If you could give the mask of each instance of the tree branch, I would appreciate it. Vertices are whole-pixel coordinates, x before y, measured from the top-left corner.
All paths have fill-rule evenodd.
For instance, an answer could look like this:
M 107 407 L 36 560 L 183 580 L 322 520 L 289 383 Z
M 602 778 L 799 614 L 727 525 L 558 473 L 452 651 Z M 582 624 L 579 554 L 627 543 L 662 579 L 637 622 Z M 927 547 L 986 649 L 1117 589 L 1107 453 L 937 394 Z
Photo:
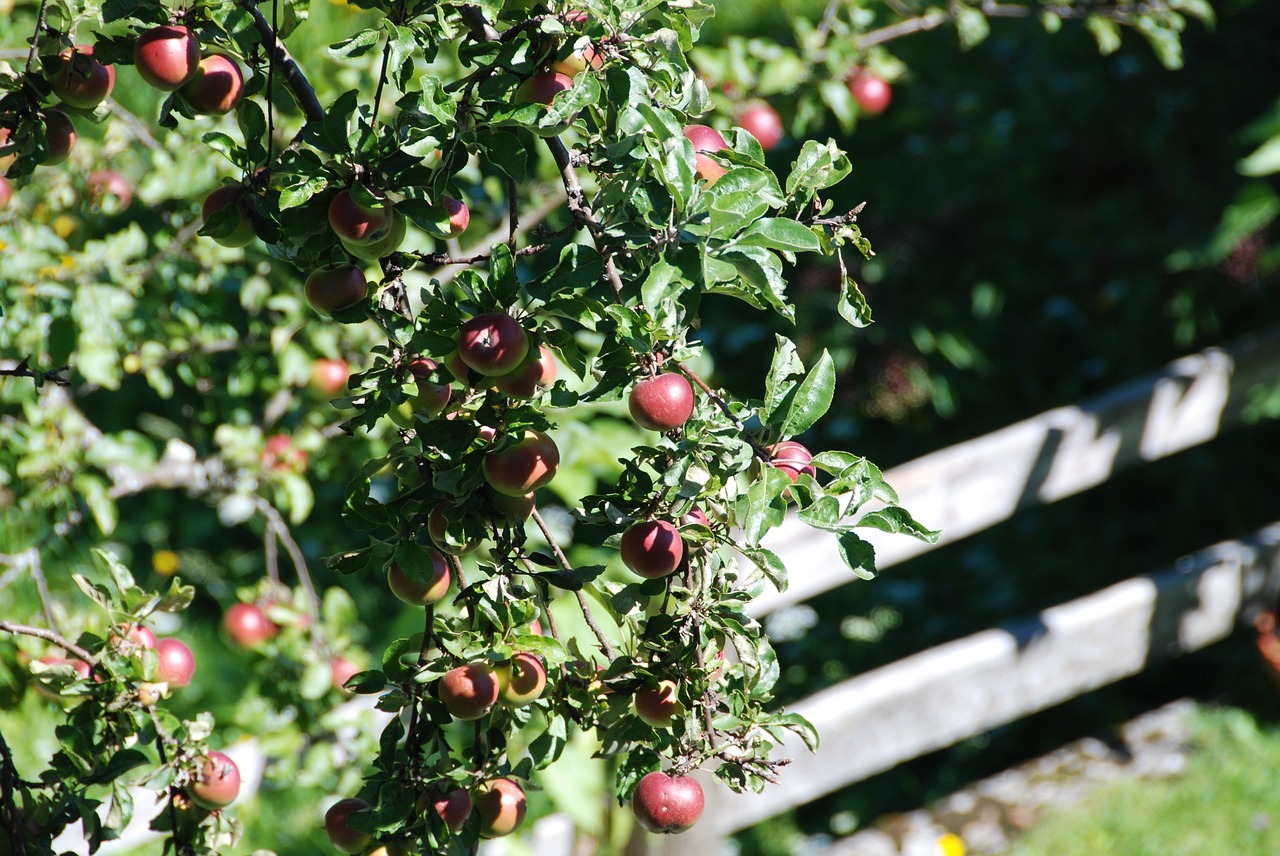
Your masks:
M 285 81 L 305 115 L 308 123 L 321 124 L 325 118 L 325 112 L 319 101 L 314 89 L 297 63 L 273 30 L 270 23 L 258 8 L 255 0 L 239 0 L 240 5 L 248 11 L 252 17 L 261 41 L 272 53 Z
M 578 603 L 586 621 L 596 638 L 602 651 L 609 660 L 615 659 L 617 655 L 606 637 L 594 618 L 582 590 L 578 589 L 575 593 Z M 555 556 L 565 570 L 572 573 L 574 569 L 561 549 L 535 506 L 532 512 L 532 516 L 552 550 Z
M 26 635 L 52 642 L 87 663 L 91 668 L 97 666 L 99 659 L 86 650 L 71 642 L 57 632 L 43 628 L 19 624 L 7 621 L 0 621 L 0 630 L 15 635 Z

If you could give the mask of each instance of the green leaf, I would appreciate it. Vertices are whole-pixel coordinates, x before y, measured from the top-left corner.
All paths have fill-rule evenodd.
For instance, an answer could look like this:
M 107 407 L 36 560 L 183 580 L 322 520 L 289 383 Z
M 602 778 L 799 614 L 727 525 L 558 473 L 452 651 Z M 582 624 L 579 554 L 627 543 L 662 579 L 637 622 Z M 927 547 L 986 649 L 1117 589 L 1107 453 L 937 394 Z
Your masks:
M 743 550 L 743 554 L 760 570 L 774 587 L 780 592 L 785 592 L 788 587 L 788 574 L 787 569 L 781 558 L 771 551 L 762 547 L 748 547 Z
M 986 17 L 980 10 L 971 6 L 960 5 L 954 18 L 962 50 L 968 50 L 976 46 L 986 39 L 990 32 L 990 27 Z
M 789 218 L 762 218 L 749 227 L 733 242 L 739 246 L 757 246 L 789 252 L 818 252 L 821 248 L 821 242 L 812 228 Z
M 145 754 L 135 749 L 122 749 L 111 756 L 103 766 L 95 768 L 93 772 L 84 778 L 84 784 L 105 784 L 113 781 L 133 769 L 148 764 L 149 760 Z
M 834 362 L 829 353 L 824 349 L 817 363 L 809 372 L 799 386 L 795 395 L 791 400 L 785 418 L 781 421 L 780 431 L 785 436 L 795 436 L 803 433 L 815 424 L 829 409 L 834 398 L 835 382 L 835 369 Z
M 874 547 L 868 542 L 858 536 L 851 531 L 843 531 L 837 537 L 837 545 L 841 558 L 854 574 L 862 579 L 869 580 L 875 578 L 876 574 Z
M 373 29 L 365 29 L 329 46 L 327 50 L 334 57 L 338 59 L 347 59 L 362 56 L 377 46 L 380 40 L 378 32 Z
M 892 506 L 867 513 L 858 522 L 858 526 L 872 528 L 891 533 L 907 534 L 929 543 L 935 543 L 940 535 L 940 530 L 930 530 L 916 521 L 906 509 L 898 506 Z
M 1113 53 L 1121 47 L 1121 32 L 1118 24 L 1111 19 L 1100 15 L 1091 15 L 1086 18 L 1085 26 L 1093 36 L 1098 48 L 1099 53 L 1105 56 Z
M 1276 136 L 1262 144 L 1259 148 L 1242 160 L 1237 166 L 1237 171 L 1244 175 L 1258 177 L 1280 172 L 1280 136 Z
M 759 418 L 766 424 L 771 424 L 777 411 L 796 390 L 793 378 L 804 371 L 804 367 L 796 352 L 796 346 L 788 339 L 780 335 L 776 335 L 777 342 L 771 366 L 766 378 L 765 395 L 759 413 Z
M 843 280 L 838 306 L 838 312 L 848 323 L 857 328 L 867 327 L 872 321 L 871 310 L 857 283 L 851 277 L 845 276 Z

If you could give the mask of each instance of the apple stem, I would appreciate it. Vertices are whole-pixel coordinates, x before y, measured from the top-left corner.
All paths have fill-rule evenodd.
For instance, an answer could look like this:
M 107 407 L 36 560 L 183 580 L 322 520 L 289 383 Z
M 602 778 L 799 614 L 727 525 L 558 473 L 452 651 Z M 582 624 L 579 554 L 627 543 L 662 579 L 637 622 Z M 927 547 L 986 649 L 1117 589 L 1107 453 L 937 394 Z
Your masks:
M 596 621 L 590 609 L 582 590 L 578 589 L 575 593 L 578 603 L 586 621 L 598 641 L 601 650 L 609 661 L 616 659 L 616 653 Z M 531 514 L 557 559 L 565 570 L 572 573 L 573 567 L 554 538 L 550 530 L 535 506 Z
M 57 632 L 43 628 L 19 624 L 7 621 L 0 621 L 0 630 L 15 635 L 26 635 L 52 642 L 90 665 L 91 668 L 98 665 L 99 660 L 85 649 L 71 642 Z

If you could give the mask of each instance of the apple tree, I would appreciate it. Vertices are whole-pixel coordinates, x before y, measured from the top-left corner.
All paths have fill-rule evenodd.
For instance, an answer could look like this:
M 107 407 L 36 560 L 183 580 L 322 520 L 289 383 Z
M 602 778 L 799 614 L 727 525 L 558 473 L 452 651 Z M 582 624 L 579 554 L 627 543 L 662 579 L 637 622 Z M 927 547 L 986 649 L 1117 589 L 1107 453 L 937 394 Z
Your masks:
M 278 779 L 298 776 L 341 796 L 322 823 L 339 852 L 475 852 L 479 840 L 519 831 L 541 776 L 583 732 L 610 763 L 613 793 L 649 831 L 681 832 L 701 814 L 700 768 L 736 789 L 762 790 L 786 762 L 770 754 L 783 731 L 818 739 L 804 719 L 770 705 L 778 661 L 746 605 L 768 586 L 785 588 L 788 572 L 764 539 L 789 516 L 836 537 L 852 574 L 874 576 L 874 556 L 859 527 L 931 539 L 864 455 L 799 443 L 833 402 L 835 363 L 780 336 L 757 396 L 743 401 L 715 387 L 700 333 L 727 299 L 791 320 L 786 277 L 800 255 L 828 258 L 839 272 L 838 315 L 855 328 L 871 321 L 849 263 L 872 252 L 853 211 L 836 211 L 826 195 L 853 167 L 833 140 L 807 139 L 780 165 L 765 153 L 829 113 L 846 125 L 889 109 L 896 66 L 881 45 L 912 32 L 955 24 L 965 45 L 979 42 L 985 15 L 1032 15 L 1033 6 L 958 3 L 905 15 L 842 2 L 770 57 L 758 44 L 694 47 L 713 7 L 696 0 L 359 0 L 339 9 L 282 1 L 205 0 L 174 7 L 156 0 L 26 2 L 3 24 L 8 65 L 0 68 L 0 310 L 0 540 L 4 686 L 9 700 L 59 710 L 56 743 L 31 769 L 13 732 L 0 735 L 0 853 L 47 854 L 65 826 L 79 821 L 93 847 L 119 836 L 137 812 L 179 854 L 276 849 L 271 839 L 241 843 L 235 803 L 243 781 L 200 688 L 219 657 L 195 657 L 187 639 L 213 602 L 227 641 L 255 656 L 252 712 L 236 707 L 234 731 L 257 735 Z M 1208 14 L 1205 5 L 1116 3 L 1039 9 L 1044 24 L 1084 16 L 1103 38 L 1125 23 L 1168 48 L 1184 14 Z M 352 739 L 335 710 L 380 711 L 385 726 Z M 768 63 L 788 67 L 786 120 L 769 104 Z M 201 562 L 163 546 L 184 537 L 209 544 Z M 261 544 L 253 553 L 216 543 L 247 531 Z M 137 803 L 138 787 L 158 795 L 154 808 Z

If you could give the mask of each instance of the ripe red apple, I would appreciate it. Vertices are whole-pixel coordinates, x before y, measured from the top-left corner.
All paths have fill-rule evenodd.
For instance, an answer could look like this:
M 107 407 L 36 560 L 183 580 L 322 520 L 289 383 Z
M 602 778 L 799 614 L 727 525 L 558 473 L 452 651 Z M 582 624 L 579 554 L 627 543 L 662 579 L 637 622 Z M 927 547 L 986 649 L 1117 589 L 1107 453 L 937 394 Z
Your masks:
M 678 698 L 676 682 L 670 680 L 663 680 L 652 686 L 644 686 L 636 691 L 634 697 L 634 706 L 638 716 L 647 723 L 655 727 L 664 728 L 669 727 L 674 716 L 681 715 L 685 711 Z
M 234 762 L 226 755 L 217 751 L 209 751 L 193 782 L 188 787 L 188 793 L 195 804 L 209 811 L 217 811 L 231 804 L 237 798 L 241 784 L 240 773 Z
M 510 834 L 520 827 L 524 820 L 527 809 L 526 797 L 522 788 L 515 782 L 507 778 L 497 778 L 486 781 L 477 787 L 474 801 L 480 824 L 480 833 L 482 838 L 495 838 Z
M 257 237 L 251 217 L 255 203 L 253 194 L 245 186 L 238 184 L 228 184 L 215 189 L 205 199 L 202 206 L 202 219 L 207 223 L 215 213 L 233 205 L 237 215 L 229 232 L 211 237 L 215 242 L 225 247 L 234 248 L 244 247 Z
M 592 44 L 581 50 L 574 50 L 567 56 L 552 64 L 551 70 L 572 78 L 584 71 L 589 67 L 598 69 L 603 65 L 604 55 Z
M 439 697 L 454 719 L 467 721 L 478 719 L 488 712 L 499 698 L 499 685 L 495 670 L 486 663 L 473 663 L 453 668 L 439 680 Z
M 195 76 L 200 62 L 200 43 L 188 27 L 179 25 L 165 25 L 155 27 L 141 34 L 135 45 L 134 57 L 136 69 L 145 82 L 162 91 L 171 92 L 180 88 Z
M 469 208 L 463 201 L 450 197 L 442 198 L 442 203 L 449 217 L 448 224 L 449 228 L 445 235 L 446 239 L 460 236 L 468 227 L 470 220 Z
M 392 564 L 388 572 L 388 584 L 393 594 L 402 601 L 413 606 L 423 606 L 436 603 L 445 597 L 448 591 L 451 578 L 448 563 L 442 555 L 434 551 L 428 551 L 432 569 L 430 579 L 424 582 L 409 577 L 398 564 Z
M 704 181 L 707 188 L 712 187 L 727 171 L 724 167 L 707 155 L 699 153 L 695 156 L 695 178 Z
M 446 383 L 438 383 L 431 380 L 431 373 L 437 370 L 439 364 L 433 359 L 426 357 L 419 357 L 408 363 L 408 369 L 418 388 L 415 410 L 433 417 L 439 415 L 449 403 L 451 396 L 450 386 Z
M 540 431 L 526 430 L 520 440 L 502 450 L 487 454 L 482 463 L 483 474 L 490 487 L 498 493 L 514 497 L 522 497 L 550 483 L 557 471 L 560 460 L 559 448 L 548 435 Z
M 728 144 L 721 133 L 715 129 L 705 125 L 697 124 L 693 124 L 683 127 L 683 134 L 693 144 L 695 152 L 705 154 L 718 152 L 729 148 Z
M 239 66 L 234 60 L 224 54 L 212 54 L 200 60 L 195 75 L 179 90 L 187 103 L 196 113 L 214 116 L 223 115 L 234 109 L 239 102 L 244 90 L 243 76 Z
M 121 212 L 129 208 L 133 200 L 133 193 L 129 181 L 117 171 L 111 170 L 94 171 L 87 180 L 88 195 L 93 205 L 116 212 Z M 112 206 L 107 206 L 107 200 L 113 197 L 115 201 Z
M 0 211 L 9 205 L 13 195 L 12 187 L 7 178 L 0 177 Z
M 291 437 L 283 434 L 275 434 L 266 439 L 260 458 L 260 462 L 263 467 L 277 472 L 288 472 L 301 473 L 305 471 L 307 463 L 307 453 L 302 449 L 295 446 Z
M 93 57 L 94 49 L 88 45 L 79 45 L 74 49 L 66 48 L 59 55 L 59 60 L 49 81 L 53 93 L 64 103 L 70 106 L 88 110 L 93 110 L 108 97 L 113 87 L 115 78 L 114 67 L 100 62 Z
M 489 377 L 506 374 L 514 370 L 523 362 L 529 351 L 529 340 L 526 332 L 516 319 L 507 313 L 493 312 L 478 315 L 463 323 L 459 330 L 458 343 L 459 358 L 466 366 L 480 374 Z
M 784 130 L 781 118 L 775 109 L 765 102 L 757 101 L 746 106 L 738 117 L 739 125 L 753 135 L 765 151 L 773 150 L 781 141 L 784 134 Z
M 473 806 L 471 794 L 466 789 L 459 788 L 444 792 L 430 790 L 419 799 L 418 806 L 419 813 L 424 813 L 429 809 L 434 810 L 443 820 L 448 828 L 454 832 L 460 830 L 471 813 Z
M 353 306 L 366 299 L 368 284 L 363 271 L 351 264 L 332 264 L 317 269 L 308 276 L 304 289 L 306 298 L 311 306 L 322 313 L 331 314 Z
M 48 152 L 44 161 L 44 165 L 55 165 L 63 163 L 67 160 L 77 138 L 74 125 L 64 112 L 54 109 L 44 110 L 44 134 Z
M 508 521 L 523 521 L 529 519 L 535 506 L 535 494 L 531 492 L 520 496 L 512 496 L 494 491 L 490 491 L 489 496 L 490 505 L 495 509 L 502 518 Z
M 816 468 L 812 463 L 813 455 L 806 447 L 795 441 L 784 441 L 770 447 L 771 465 L 785 474 L 794 483 L 802 473 L 816 478 Z
M 572 78 L 565 74 L 554 71 L 543 71 L 535 74 L 523 82 L 516 91 L 516 103 L 539 103 L 545 105 L 550 105 L 558 94 L 571 88 L 573 84 Z
M 546 684 L 546 672 L 542 662 L 537 656 L 526 652 L 521 652 L 513 655 L 510 661 L 499 666 L 495 669 L 499 685 L 500 703 L 510 707 L 522 707 L 538 699 L 544 691 Z
M 671 574 L 679 567 L 684 555 L 684 542 L 677 529 L 671 522 L 661 520 L 635 522 L 624 532 L 620 544 L 621 556 L 625 565 L 636 574 L 648 579 L 660 578 Z
M 378 260 L 399 250 L 407 234 L 407 219 L 398 211 L 392 209 L 390 223 L 384 235 L 370 243 L 353 243 L 341 238 L 340 241 L 346 251 L 358 259 L 369 260 Z
M 116 650 L 126 654 L 135 652 L 139 648 L 154 649 L 157 645 L 157 639 L 153 631 L 143 625 L 135 624 L 131 625 L 118 625 L 111 630 L 111 644 Z
M 327 810 L 325 817 L 325 828 L 332 845 L 341 852 L 347 854 L 360 854 L 371 842 L 372 838 L 370 834 L 352 828 L 349 824 L 349 818 L 351 814 L 370 808 L 366 801 L 356 798 L 345 798 L 337 802 Z
M 345 689 L 345 685 L 354 675 L 359 673 L 361 669 L 358 665 L 342 656 L 335 656 L 331 661 L 331 676 L 333 685 L 336 690 L 345 695 L 350 695 L 349 691 Z
M 633 420 L 642 427 L 659 431 L 669 431 L 682 427 L 692 415 L 695 403 L 694 393 L 690 382 L 681 374 L 668 372 L 639 381 L 630 393 L 628 407 Z
M 328 217 L 331 228 L 343 241 L 353 244 L 370 244 L 380 240 L 387 235 L 392 224 L 393 207 L 375 191 L 374 196 L 379 199 L 379 203 L 371 207 L 364 206 L 355 199 L 348 188 L 344 188 L 333 197 L 328 208 Z
M 176 638 L 163 638 L 156 643 L 157 661 L 155 676 L 155 681 L 167 683 L 173 688 L 182 688 L 189 684 L 196 668 L 195 658 L 187 645 Z
M 268 616 L 265 611 L 255 604 L 247 603 L 235 603 L 224 613 L 223 626 L 228 636 L 237 644 L 245 648 L 252 648 L 277 635 L 280 629 Z
M 849 90 L 863 112 L 873 116 L 881 114 L 889 106 L 892 96 L 891 84 L 872 72 L 863 68 L 858 68 L 846 79 Z
M 547 386 L 554 382 L 557 370 L 554 355 L 543 345 L 536 355 L 531 352 L 522 364 L 511 372 L 497 377 L 495 385 L 498 390 L 513 398 L 527 400 L 535 397 L 540 387 Z
M 17 153 L 0 156 L 0 175 L 3 175 L 17 158 Z M 10 144 L 10 139 L 12 132 L 10 128 L 0 126 L 0 149 Z
M 350 366 L 344 359 L 321 358 L 316 360 L 312 365 L 311 381 L 312 387 L 321 394 L 327 397 L 333 397 L 345 389 L 350 375 Z
M 633 811 L 639 825 L 649 832 L 670 834 L 683 832 L 693 826 L 701 816 L 704 806 L 704 794 L 701 786 L 695 778 L 687 776 L 674 777 L 664 772 L 656 771 L 643 776 L 633 796 Z

